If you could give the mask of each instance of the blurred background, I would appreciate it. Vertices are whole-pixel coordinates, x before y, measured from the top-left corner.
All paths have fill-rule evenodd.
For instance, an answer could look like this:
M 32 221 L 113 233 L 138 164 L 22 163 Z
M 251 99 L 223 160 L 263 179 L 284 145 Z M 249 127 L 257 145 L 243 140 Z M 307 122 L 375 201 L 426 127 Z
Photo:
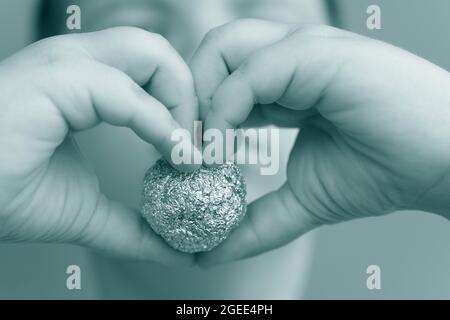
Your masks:
M 440 217 L 417 212 L 407 212 L 389 216 L 355 221 L 319 229 L 308 235 L 314 242 L 303 291 L 301 298 L 318 299 L 389 299 L 393 298 L 408 299 L 450 299 L 450 223 Z M 396 0 L 372 1 L 337 0 L 336 4 L 342 27 L 351 31 L 392 43 L 423 57 L 450 71 L 450 41 L 448 41 L 450 0 Z M 65 268 L 70 264 L 78 264 L 82 270 L 83 283 L 95 282 L 95 274 L 90 267 L 90 261 L 83 250 L 65 246 L 55 246 L 29 245 L 0 245 L 0 298 L 60 298 L 64 299 L 93 298 L 98 296 L 97 287 L 91 286 L 79 291 L 68 291 L 65 287 Z M 38 0 L 0 0 L 0 60 L 19 50 L 32 41 L 36 31 L 34 18 Z M 366 28 L 366 8 L 372 4 L 378 4 L 382 11 L 382 30 L 371 31 Z M 374 264 L 381 267 L 382 290 L 368 290 L 366 286 L 366 267 Z M 282 287 L 262 287 L 257 290 L 267 290 L 266 298 L 283 298 Z M 281 275 L 273 275 L 282 282 Z

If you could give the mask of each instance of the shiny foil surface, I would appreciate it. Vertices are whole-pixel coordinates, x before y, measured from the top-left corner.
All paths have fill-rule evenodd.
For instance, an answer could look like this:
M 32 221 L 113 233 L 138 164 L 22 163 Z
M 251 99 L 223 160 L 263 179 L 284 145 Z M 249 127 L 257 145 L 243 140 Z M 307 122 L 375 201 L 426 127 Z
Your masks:
M 173 168 L 166 160 L 159 159 L 153 167 L 148 170 L 145 176 L 141 212 L 154 231 L 165 239 L 168 244 L 179 251 L 190 253 L 209 251 L 224 241 L 232 229 L 236 227 L 245 215 L 246 209 L 246 188 L 244 179 L 237 165 L 230 162 L 215 168 L 202 167 L 193 173 L 182 173 Z

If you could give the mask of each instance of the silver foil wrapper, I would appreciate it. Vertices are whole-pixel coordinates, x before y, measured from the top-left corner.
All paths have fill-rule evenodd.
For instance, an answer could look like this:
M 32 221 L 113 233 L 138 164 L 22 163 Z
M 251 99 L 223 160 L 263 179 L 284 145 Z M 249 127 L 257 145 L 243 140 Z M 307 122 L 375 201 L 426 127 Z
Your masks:
M 209 251 L 224 241 L 232 229 L 236 227 L 245 215 L 246 209 L 246 188 L 244 179 L 238 166 L 233 163 L 229 163 L 213 168 L 202 167 L 193 173 L 183 173 L 176 170 L 165 160 L 159 159 L 153 167 L 148 170 L 145 176 L 141 212 L 154 231 L 161 236 L 171 246 L 180 251 L 191 253 Z

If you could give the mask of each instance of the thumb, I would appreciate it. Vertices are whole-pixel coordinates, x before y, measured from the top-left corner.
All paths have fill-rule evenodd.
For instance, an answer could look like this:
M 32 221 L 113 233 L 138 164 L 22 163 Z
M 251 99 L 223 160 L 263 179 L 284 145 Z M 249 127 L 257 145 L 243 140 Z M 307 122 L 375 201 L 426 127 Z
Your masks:
M 211 252 L 198 254 L 197 261 L 201 266 L 208 266 L 235 261 L 240 259 L 254 256 L 269 250 L 277 248 L 293 240 L 320 225 L 319 221 L 298 201 L 289 183 L 287 181 L 280 189 L 266 195 L 249 205 L 247 213 L 240 226 L 232 232 L 227 240 Z
M 141 217 L 139 213 L 120 204 L 120 203 L 107 199 L 104 195 L 100 194 L 93 216 L 86 227 L 82 235 L 76 244 L 83 245 L 113 256 L 140 261 L 154 262 L 166 265 L 192 265 L 194 262 L 194 256 L 179 252 L 171 248 L 157 235 L 151 229 L 146 221 Z

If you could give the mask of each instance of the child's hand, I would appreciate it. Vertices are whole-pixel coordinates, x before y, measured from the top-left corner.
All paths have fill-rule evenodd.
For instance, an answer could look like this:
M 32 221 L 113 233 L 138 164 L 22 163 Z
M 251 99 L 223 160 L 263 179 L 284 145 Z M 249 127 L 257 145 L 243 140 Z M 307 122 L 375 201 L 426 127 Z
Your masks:
M 248 215 L 239 228 L 215 251 L 202 255 L 199 261 L 205 264 L 229 261 L 253 255 L 282 245 L 317 226 L 363 217 L 380 215 L 403 209 L 418 209 L 450 215 L 450 77 L 449 73 L 418 57 L 387 44 L 329 27 L 321 26 L 295 26 L 245 19 L 213 30 L 205 39 L 192 60 L 192 68 L 200 102 L 200 113 L 205 122 L 205 129 L 213 127 L 223 129 L 240 125 L 248 118 L 252 109 L 259 109 L 268 121 L 280 125 L 302 128 L 290 157 L 287 182 L 281 189 L 262 198 L 250 205 Z
M 44 40 L 29 47 L 0 64 L 0 240 L 5 241 L 69 242 L 91 247 L 124 257 L 164 263 L 191 263 L 192 257 L 174 251 L 153 233 L 138 213 L 108 199 L 100 192 L 95 174 L 85 162 L 69 133 L 91 128 L 102 121 L 115 125 L 129 127 L 144 140 L 152 144 L 169 160 L 172 144 L 170 137 L 172 130 L 180 126 L 190 128 L 197 117 L 197 104 L 190 70 L 172 47 L 161 37 L 138 29 L 128 28 L 117 28 L 97 33 L 65 36 Z M 184 166 L 182 171 L 196 168 Z

